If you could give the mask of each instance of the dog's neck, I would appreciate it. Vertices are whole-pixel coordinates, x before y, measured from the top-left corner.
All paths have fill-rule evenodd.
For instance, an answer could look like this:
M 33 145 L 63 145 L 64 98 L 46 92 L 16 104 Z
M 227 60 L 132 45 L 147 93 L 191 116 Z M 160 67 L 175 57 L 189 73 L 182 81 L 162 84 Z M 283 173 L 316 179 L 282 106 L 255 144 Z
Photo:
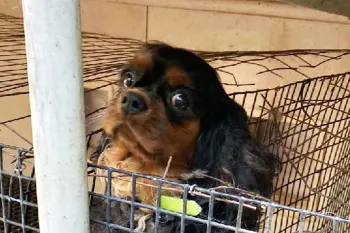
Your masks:
M 167 143 L 165 143 L 164 149 L 157 152 L 150 152 L 144 148 L 148 148 L 134 140 L 127 139 L 122 136 L 120 137 L 116 136 L 112 139 L 109 147 L 111 151 L 111 165 L 113 168 L 113 164 L 120 162 L 126 162 L 130 160 L 135 160 L 140 167 L 148 167 L 157 168 L 156 170 L 162 171 L 169 167 L 168 169 L 175 170 L 183 170 L 185 171 L 189 169 L 189 164 L 193 154 L 195 143 L 193 143 L 193 146 L 189 147 L 182 148 L 177 146 L 176 143 L 167 146 Z M 163 176 L 158 172 L 155 174 L 151 174 L 142 172 L 144 174 Z M 130 171 L 128 167 L 127 171 L 134 172 L 139 172 L 137 171 L 131 170 Z
M 120 141 L 116 141 L 111 143 L 109 147 L 101 154 L 98 163 L 104 166 L 112 167 L 119 170 L 147 175 L 150 175 L 164 178 L 173 181 L 178 181 L 182 179 L 182 175 L 189 172 L 188 165 L 182 162 L 178 162 L 175 158 L 170 162 L 164 159 L 144 159 L 144 156 L 137 155 L 137 150 L 129 149 Z M 145 204 L 154 205 L 156 200 L 157 183 L 148 179 L 138 178 L 136 184 L 136 199 Z M 131 183 L 131 176 L 126 176 L 120 173 L 113 173 L 112 177 L 117 177 L 112 179 L 113 195 L 121 197 L 131 197 L 132 192 Z M 163 194 L 175 196 L 179 195 L 179 193 L 174 193 L 171 191 L 167 191 L 166 186 L 168 185 L 163 185 Z

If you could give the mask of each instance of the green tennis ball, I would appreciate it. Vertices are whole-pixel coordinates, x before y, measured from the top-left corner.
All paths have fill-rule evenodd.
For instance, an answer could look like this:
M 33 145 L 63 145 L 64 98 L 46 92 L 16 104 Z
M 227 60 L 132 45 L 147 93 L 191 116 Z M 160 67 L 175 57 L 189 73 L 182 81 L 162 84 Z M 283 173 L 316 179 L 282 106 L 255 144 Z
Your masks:
M 182 213 L 183 209 L 183 199 L 174 197 L 167 196 L 163 196 L 163 194 L 160 199 L 160 207 L 166 210 L 172 211 L 178 213 Z M 201 206 L 196 203 L 196 202 L 192 200 L 188 200 L 186 204 L 187 204 L 186 210 L 186 214 L 192 216 L 196 216 L 200 214 L 202 210 Z

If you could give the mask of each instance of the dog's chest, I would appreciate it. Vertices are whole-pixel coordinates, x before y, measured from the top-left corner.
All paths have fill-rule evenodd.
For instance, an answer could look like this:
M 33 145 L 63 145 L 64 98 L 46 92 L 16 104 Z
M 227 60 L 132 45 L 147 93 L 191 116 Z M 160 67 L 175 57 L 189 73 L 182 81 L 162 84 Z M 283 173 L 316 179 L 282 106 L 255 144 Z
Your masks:
M 139 157 L 131 155 L 126 149 L 114 147 L 105 150 L 101 155 L 97 164 L 110 167 L 121 170 L 121 172 L 112 172 L 112 183 L 111 187 L 112 195 L 125 198 L 130 198 L 132 195 L 132 176 L 122 173 L 124 171 L 140 174 L 160 177 L 164 177 L 165 171 L 167 170 L 166 179 L 173 181 L 179 181 L 181 175 L 188 172 L 186 169 L 180 168 L 173 168 L 170 163 L 168 170 L 166 168 L 168 165 L 150 161 L 142 161 Z M 135 197 L 136 200 L 144 204 L 155 205 L 156 201 L 157 185 L 158 185 L 156 180 L 143 177 L 134 176 L 136 180 Z M 162 195 L 180 196 L 181 192 L 176 191 L 176 188 L 168 184 L 162 184 Z M 98 175 L 102 178 L 101 182 L 105 187 L 106 183 L 107 171 L 98 170 Z

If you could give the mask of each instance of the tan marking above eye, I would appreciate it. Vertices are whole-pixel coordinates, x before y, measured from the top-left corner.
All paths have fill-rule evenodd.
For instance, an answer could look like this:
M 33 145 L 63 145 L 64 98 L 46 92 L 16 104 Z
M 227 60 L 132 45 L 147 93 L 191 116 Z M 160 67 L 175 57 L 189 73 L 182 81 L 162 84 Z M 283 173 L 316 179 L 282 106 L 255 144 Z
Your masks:
M 182 70 L 178 68 L 170 68 L 165 71 L 165 76 L 167 80 L 168 85 L 173 86 L 171 87 L 188 86 L 191 84 L 191 78 Z
M 151 69 L 152 65 L 152 58 L 150 54 L 147 54 L 147 52 L 140 52 L 136 54 L 131 62 L 132 64 L 138 68 L 138 69 L 143 70 Z

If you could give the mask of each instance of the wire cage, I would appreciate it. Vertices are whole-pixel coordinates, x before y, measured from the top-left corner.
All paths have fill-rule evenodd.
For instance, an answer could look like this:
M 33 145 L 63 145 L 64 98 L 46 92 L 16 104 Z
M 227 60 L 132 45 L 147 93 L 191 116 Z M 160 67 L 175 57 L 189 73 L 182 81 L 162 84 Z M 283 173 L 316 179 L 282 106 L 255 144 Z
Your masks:
M 248 52 L 214 52 L 196 51 L 217 70 L 223 80 L 223 84 L 230 96 L 245 107 L 249 116 L 251 132 L 266 150 L 279 155 L 283 162 L 283 170 L 275 182 L 275 191 L 271 201 L 246 192 L 239 196 L 229 195 L 214 189 L 209 190 L 171 182 L 159 178 L 112 169 L 89 164 L 90 197 L 92 210 L 102 204 L 97 201 L 102 199 L 107 206 L 102 215 L 90 221 L 97 230 L 108 228 L 136 232 L 134 222 L 136 209 L 141 207 L 153 210 L 156 217 L 155 230 L 161 223 L 160 216 L 164 213 L 171 214 L 183 221 L 196 221 L 208 226 L 207 233 L 212 228 L 220 228 L 242 232 L 250 232 L 241 228 L 240 216 L 233 226 L 225 226 L 211 217 L 210 213 L 205 219 L 186 215 L 186 204 L 183 213 L 175 213 L 159 208 L 159 199 L 156 206 L 147 206 L 136 202 L 134 196 L 129 200 L 112 197 L 110 190 L 111 178 L 118 174 L 130 176 L 133 186 L 141 178 L 153 181 L 155 189 L 170 185 L 183 195 L 184 200 L 191 195 L 201 195 L 207 197 L 210 202 L 217 200 L 235 203 L 239 206 L 239 213 L 243 211 L 243 206 L 253 204 L 262 207 L 265 213 L 261 219 L 259 232 L 291 233 L 296 232 L 349 232 L 350 220 L 350 177 L 349 173 L 350 157 L 349 129 L 350 125 L 350 106 L 348 102 L 350 97 L 350 74 L 346 62 L 350 57 L 350 50 L 292 50 L 294 51 Z M 0 120 L 0 125 L 27 143 L 29 149 L 25 149 L 0 144 L 0 173 L 1 191 L 0 232 L 39 232 L 32 148 L 30 140 L 11 124 L 25 121 L 30 118 L 30 114 L 23 114 Z M 92 100 L 107 88 L 113 94 L 117 75 L 123 65 L 134 53 L 140 45 L 140 41 L 90 33 L 83 33 L 83 70 L 86 99 Z M 22 19 L 0 14 L 0 101 L 12 101 L 15 97 L 28 95 L 28 88 Z M 87 129 L 87 149 L 92 148 L 101 131 L 100 120 L 109 101 L 101 101 L 86 109 Z M 113 221 L 113 202 L 121 202 L 130 205 L 131 218 L 129 227 L 118 226 Z M 107 175 L 107 193 L 101 192 L 95 173 L 96 168 L 105 170 Z M 277 88 L 265 89 L 262 84 L 271 79 L 284 81 Z M 249 83 L 243 82 L 246 75 L 255 77 L 256 82 Z M 288 83 L 288 76 L 299 81 Z M 325 74 L 324 70 L 329 66 L 334 67 Z
M 281 205 L 270 201 L 257 198 L 253 196 L 245 197 L 244 193 L 241 195 L 232 195 L 224 193 L 211 189 L 210 190 L 188 185 L 180 184 L 167 181 L 161 178 L 126 172 L 122 170 L 113 169 L 94 165 L 90 165 L 91 167 L 106 170 L 108 179 L 107 193 L 105 195 L 91 191 L 91 204 L 93 209 L 95 204 L 101 205 L 101 198 L 107 204 L 102 215 L 91 220 L 93 232 L 104 232 L 103 229 L 109 229 L 122 230 L 122 232 L 142 232 L 139 230 L 135 229 L 135 219 L 134 214 L 137 208 L 146 208 L 152 210 L 155 214 L 154 232 L 161 232 L 162 219 L 161 214 L 173 215 L 174 217 L 181 218 L 181 229 L 178 229 L 178 232 L 185 232 L 184 221 L 194 221 L 208 226 L 206 232 L 211 232 L 213 228 L 228 230 L 234 232 L 249 232 L 254 233 L 256 232 L 242 229 L 241 221 L 244 206 L 248 203 L 257 205 L 265 209 L 265 216 L 263 220 L 263 226 L 258 232 L 276 232 L 273 226 L 276 220 L 274 215 L 280 211 L 288 211 L 298 216 L 298 223 L 297 231 L 292 232 L 347 232 L 350 225 L 350 220 L 329 215 L 300 209 Z M 209 207 L 209 214 L 204 218 L 194 217 L 186 214 L 186 203 L 189 195 L 199 195 L 208 197 L 210 205 L 214 205 L 214 200 L 221 200 L 226 202 L 235 203 L 239 206 L 238 211 L 238 216 L 235 225 L 226 225 L 216 221 L 213 217 L 213 207 Z M 169 185 L 183 194 L 183 202 L 182 213 L 176 213 L 160 208 L 160 196 L 163 185 Z M 146 205 L 135 201 L 135 188 L 138 178 L 153 181 L 154 186 L 157 190 L 157 202 L 156 206 Z M 133 188 L 133 192 L 130 200 L 114 197 L 111 194 L 111 180 L 115 173 L 119 176 L 130 176 Z M 113 206 L 113 202 L 120 202 L 129 205 L 131 213 L 130 218 L 130 226 L 126 227 L 113 223 Z M 318 220 L 324 225 L 317 230 L 310 222 Z M 98 197 L 100 201 L 94 202 L 92 197 Z
M 1 199 L 0 218 L 3 224 L 0 224 L 0 232 L 39 232 L 38 211 L 38 207 L 36 197 L 35 175 L 33 165 L 31 169 L 26 169 L 28 165 L 32 164 L 33 156 L 32 152 L 21 148 L 0 144 L 0 181 Z

